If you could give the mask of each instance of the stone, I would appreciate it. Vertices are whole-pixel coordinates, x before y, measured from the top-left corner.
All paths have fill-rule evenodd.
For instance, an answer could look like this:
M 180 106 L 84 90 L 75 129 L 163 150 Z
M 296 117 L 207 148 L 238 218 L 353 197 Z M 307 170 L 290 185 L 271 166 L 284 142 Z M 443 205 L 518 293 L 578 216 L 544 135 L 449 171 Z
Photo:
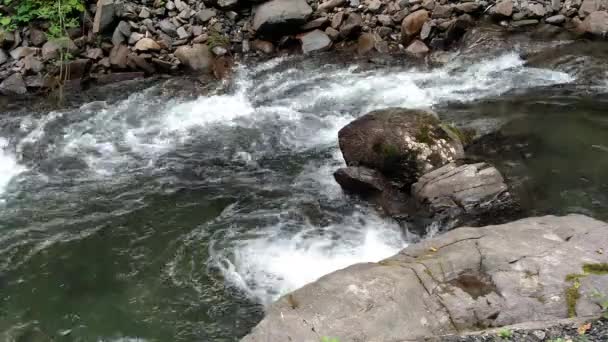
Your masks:
M 192 26 L 192 35 L 194 36 L 198 36 L 204 33 L 204 30 L 202 26 L 196 25 L 194 26 Z
M 585 32 L 598 36 L 605 37 L 608 32 L 608 12 L 604 11 L 596 11 L 589 14 L 582 23 L 582 27 Z
M 98 0 L 97 2 L 95 15 L 93 25 L 93 33 L 101 33 L 111 28 L 113 23 L 118 17 L 122 5 L 118 1 L 112 0 Z
M 514 5 L 512 0 L 500 0 L 492 9 L 492 14 L 498 17 L 510 17 L 513 13 L 513 9 Z
M 535 3 L 533 4 L 529 4 L 528 6 L 528 10 L 531 15 L 532 18 L 541 18 L 545 16 L 546 12 L 545 7 L 541 4 Z
M 176 9 L 180 12 L 190 8 L 187 2 L 186 1 L 178 0 L 174 0 L 175 9 Z
M 14 95 L 21 95 L 27 93 L 26 85 L 21 74 L 19 73 L 14 73 L 0 83 L 0 93 L 7 96 Z
M 46 42 L 43 46 L 41 50 L 42 56 L 45 61 L 52 59 L 56 59 L 59 58 L 60 53 L 62 49 L 65 50 L 71 54 L 75 54 L 78 50 L 78 48 L 72 40 L 68 38 L 62 38 L 60 39 L 54 39 Z
M 465 3 L 460 3 L 454 6 L 454 8 L 457 12 L 466 13 L 474 13 L 479 11 L 483 8 L 482 7 L 479 3 L 475 2 L 463 2 Z
M 81 59 L 76 59 L 71 61 L 67 61 L 63 63 L 62 73 L 61 78 L 68 80 L 77 80 L 85 78 L 88 74 L 90 70 L 92 63 L 90 59 L 85 59 L 79 58 Z
M 380 194 L 390 186 L 390 181 L 384 177 L 381 173 L 375 170 L 364 167 L 345 167 L 339 169 L 334 173 L 334 177 L 340 186 L 346 191 L 367 197 Z
M 345 0 L 329 0 L 322 3 L 318 6 L 318 11 L 323 12 L 328 12 L 334 9 L 334 8 L 343 6 L 345 2 Z
M 474 21 L 467 15 L 463 15 L 452 21 L 450 23 L 446 30 L 444 38 L 444 46 L 448 47 L 461 39 L 472 25 L 474 25 Z
M 120 21 L 116 29 L 120 31 L 120 34 L 121 32 L 123 36 L 128 37 L 131 35 L 131 26 L 128 22 L 124 21 Z
M 189 21 L 189 20 L 192 16 L 194 14 L 191 9 L 185 9 L 178 14 L 178 20 L 179 20 L 184 23 Z
M 582 316 L 589 313 L 582 308 L 590 308 L 590 312 L 599 315 L 601 308 L 592 296 L 585 295 L 585 289 L 592 289 L 599 276 L 606 283 L 606 275 L 583 275 L 574 282 L 566 280 L 570 275 L 583 273 L 584 264 L 602 265 L 608 262 L 608 253 L 597 253 L 608 247 L 608 224 L 583 215 L 570 215 L 562 217 L 548 216 L 527 218 L 505 224 L 474 228 L 462 227 L 408 246 L 396 255 L 376 263 L 371 262 L 352 265 L 324 276 L 316 281 L 285 295 L 266 308 L 264 318 L 241 342 L 295 341 L 318 341 L 320 335 L 348 341 L 448 341 L 445 336 L 487 327 L 499 327 L 531 321 L 553 321 L 568 318 L 569 312 Z M 501 340 L 494 331 L 479 337 L 472 336 L 464 339 L 475 340 Z M 575 300 L 567 294 L 573 291 L 580 296 Z
M 307 31 L 315 29 L 322 29 L 327 26 L 329 22 L 328 18 L 324 16 L 325 17 L 320 17 L 308 22 L 299 28 L 303 31 Z
M 51 86 L 51 81 L 50 77 L 46 77 L 40 74 L 36 74 L 38 75 L 33 75 L 24 77 L 24 81 L 26 85 L 27 88 L 47 88 Z
M 378 27 L 375 31 L 376 33 L 379 37 L 384 39 L 388 37 L 393 33 L 393 29 L 389 27 L 383 26 L 382 27 Z
M 125 42 L 126 41 L 126 37 L 129 37 L 123 34 L 122 31 L 118 26 L 114 31 L 112 37 L 112 41 L 113 45 L 118 45 Z M 120 22 L 123 23 L 125 22 Z
M 425 22 L 420 32 L 420 39 L 424 41 L 430 37 L 432 31 L 432 27 L 431 23 L 427 21 L 428 22 Z
M 213 57 L 207 45 L 201 44 L 196 44 L 192 46 L 181 46 L 177 48 L 174 54 L 177 59 L 187 68 L 193 71 L 202 72 L 209 72 Z
M 261 52 L 268 55 L 268 54 L 272 54 L 274 51 L 274 46 L 272 42 L 261 40 L 254 40 L 252 43 L 252 48 L 256 51 Z
M 421 208 L 425 208 L 436 222 L 442 222 L 443 229 L 450 229 L 457 225 L 477 225 L 491 222 L 499 217 L 513 217 L 518 208 L 508 189 L 502 176 L 496 168 L 485 163 L 457 165 L 456 163 L 451 163 L 423 175 L 412 187 L 412 195 Z
M 207 23 L 210 19 L 216 16 L 217 14 L 216 10 L 212 9 L 203 9 L 196 14 L 196 17 L 201 24 Z
M 325 30 L 325 32 L 332 41 L 335 41 L 339 39 L 340 33 L 335 29 L 331 27 L 327 27 Z
M 423 1 L 422 2 L 422 7 L 426 9 L 426 10 L 433 11 L 436 5 L 436 2 L 433 0 L 425 0 Z
M 208 34 L 204 33 L 199 35 L 192 40 L 192 42 L 196 44 L 205 43 L 208 39 Z
M 555 13 L 556 12 L 558 11 L 562 8 L 561 1 L 562 0 L 551 0 L 551 7 Z
M 151 14 L 149 9 L 145 7 L 142 7 L 138 16 L 138 17 L 142 19 L 146 19 L 150 18 Z
M 223 56 L 227 54 L 228 52 L 228 51 L 225 47 L 221 46 L 216 46 L 212 48 L 212 53 L 216 56 Z
M 421 30 L 425 22 L 429 19 L 429 15 L 428 11 L 424 10 L 420 10 L 410 14 L 402 20 L 401 28 L 402 40 L 404 44 L 408 44 Z
M 186 30 L 183 26 L 180 26 L 177 30 L 177 34 L 179 39 L 186 39 L 191 37 L 191 33 Z
M 536 19 L 528 19 L 526 20 L 522 20 L 510 22 L 513 27 L 522 27 L 536 25 L 540 22 Z
M 352 35 L 357 35 L 361 30 L 362 25 L 363 21 L 361 16 L 356 13 L 350 13 L 346 18 L 340 27 L 339 31 L 342 38 L 348 37 Z
M 463 146 L 457 135 L 438 120 L 433 112 L 422 110 L 413 110 L 398 108 L 389 108 L 370 112 L 362 116 L 350 123 L 339 131 L 339 144 L 344 158 L 348 166 L 363 166 L 378 170 L 388 177 L 407 185 L 413 183 L 425 173 L 463 157 Z
M 312 9 L 305 0 L 271 0 L 260 5 L 255 8 L 255 13 L 253 17 L 252 26 L 258 36 L 263 37 L 268 37 L 272 39 L 277 39 L 283 36 L 296 32 L 301 25 L 305 24 L 312 13 Z
M 165 4 L 165 8 L 170 11 L 172 11 L 176 9 L 176 7 L 174 1 L 170 0 Z
M 36 54 L 36 53 L 40 50 L 36 48 L 24 47 L 18 47 L 15 49 L 10 51 L 10 55 L 13 59 L 18 60 L 27 56 Z
M 147 61 L 144 57 L 133 54 L 129 54 L 128 59 L 130 64 L 133 64 L 134 68 L 135 70 L 135 68 L 143 70 L 148 74 L 153 74 L 155 71 L 155 67 Z
M 35 74 L 41 72 L 43 69 L 43 63 L 37 58 L 33 55 L 29 55 L 24 58 L 24 68 L 26 72 L 29 72 Z
M 390 15 L 383 14 L 378 16 L 378 22 L 379 22 L 384 26 L 393 26 L 394 24 L 394 23 Z
M 169 19 L 165 19 L 161 21 L 160 20 L 159 26 L 161 30 L 162 31 L 166 34 L 172 37 L 177 37 L 177 26 Z
M 370 33 L 362 33 L 359 37 L 357 43 L 357 54 L 362 55 L 366 54 L 374 49 L 376 40 L 374 34 Z
M 346 14 L 345 12 L 337 12 L 333 17 L 331 23 L 331 27 L 335 29 L 339 29 L 340 26 L 344 20 L 344 18 Z
M 110 52 L 109 59 L 110 65 L 115 68 L 122 69 L 126 69 L 128 61 L 129 50 L 127 46 L 123 44 L 118 45 L 114 46 Z
M 514 21 L 518 21 L 523 20 L 527 17 L 527 13 L 525 12 L 518 12 L 513 14 L 512 19 Z
M 316 29 L 314 30 L 303 34 L 299 34 L 297 37 L 301 42 L 302 48 L 302 53 L 307 54 L 317 51 L 323 51 L 328 49 L 331 47 L 332 41 L 324 31 Z
M 161 49 L 160 45 L 157 42 L 150 38 L 142 38 L 135 44 L 134 49 L 136 51 L 160 51 Z
M 578 13 L 581 18 L 585 18 L 585 17 L 593 12 L 600 10 L 600 1 L 598 0 L 583 0 Z
M 545 21 L 546 23 L 555 25 L 559 25 L 563 24 L 566 20 L 566 18 L 563 14 L 559 14 L 546 18 Z
M 5 64 L 8 59 L 8 57 L 6 53 L 3 49 L 0 49 L 0 65 Z
M 367 4 L 367 10 L 371 12 L 372 13 L 377 13 L 380 9 L 382 6 L 382 2 L 379 0 L 369 0 Z
M 393 22 L 398 23 L 402 23 L 403 19 L 409 14 L 409 10 L 406 8 L 404 9 L 399 11 L 391 16 Z
M 88 48 L 85 53 L 84 55 L 85 57 L 94 60 L 102 59 L 104 54 L 102 49 L 100 48 Z
M 41 46 L 47 41 L 47 37 L 46 33 L 41 30 L 34 28 L 33 27 L 30 31 L 29 35 L 29 39 L 32 45 L 37 47 Z
M 120 82 L 128 81 L 138 79 L 145 78 L 145 72 L 115 72 L 110 74 L 98 75 L 96 77 L 96 83 L 100 85 L 109 84 L 114 84 Z
M 408 47 L 406 48 L 406 52 L 415 56 L 422 56 L 428 53 L 429 52 L 429 48 L 421 41 L 416 39 L 412 41 Z
M 233 8 L 238 4 L 238 0 L 218 0 L 217 3 L 218 7 L 222 8 L 223 9 Z
M 128 44 L 130 45 L 134 45 L 139 41 L 145 37 L 144 34 L 139 33 L 137 32 L 133 32 L 129 37 Z
M 450 18 L 452 14 L 453 10 L 453 7 L 449 5 L 437 5 L 433 11 L 431 16 L 433 17 L 431 18 Z

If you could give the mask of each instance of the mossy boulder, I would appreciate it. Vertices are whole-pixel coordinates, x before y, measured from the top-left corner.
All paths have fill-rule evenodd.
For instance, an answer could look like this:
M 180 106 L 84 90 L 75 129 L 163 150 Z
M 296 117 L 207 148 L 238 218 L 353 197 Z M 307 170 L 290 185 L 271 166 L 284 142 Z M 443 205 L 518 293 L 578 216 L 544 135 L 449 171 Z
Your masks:
M 379 171 L 391 179 L 399 181 L 405 186 L 412 184 L 423 174 L 458 159 L 463 158 L 463 146 L 458 133 L 454 133 L 455 128 L 443 124 L 434 113 L 429 111 L 398 108 L 389 108 L 371 112 L 355 120 L 340 130 L 339 135 L 339 144 L 347 165 L 352 166 L 365 166 Z

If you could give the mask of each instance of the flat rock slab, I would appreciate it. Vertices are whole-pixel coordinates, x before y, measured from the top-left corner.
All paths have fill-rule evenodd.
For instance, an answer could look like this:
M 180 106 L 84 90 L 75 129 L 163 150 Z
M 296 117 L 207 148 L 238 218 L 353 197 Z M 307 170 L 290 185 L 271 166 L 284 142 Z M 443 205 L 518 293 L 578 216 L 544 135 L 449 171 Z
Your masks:
M 608 274 L 585 274 L 585 265 L 600 265 L 608 263 L 608 254 L 603 251 L 608 245 L 608 224 L 582 215 L 570 215 L 562 217 L 549 216 L 529 218 L 505 224 L 480 228 L 463 227 L 406 248 L 397 255 L 378 263 L 357 264 L 330 274 L 280 299 L 269 307 L 265 318 L 241 341 L 250 342 L 285 341 L 317 342 L 324 336 L 337 338 L 341 341 L 406 341 L 476 330 L 480 327 L 496 327 L 532 321 L 546 321 L 566 318 L 570 315 L 599 314 L 600 308 L 595 297 L 586 289 L 600 277 L 604 285 L 608 280 Z M 569 295 L 573 289 L 580 292 L 575 300 Z

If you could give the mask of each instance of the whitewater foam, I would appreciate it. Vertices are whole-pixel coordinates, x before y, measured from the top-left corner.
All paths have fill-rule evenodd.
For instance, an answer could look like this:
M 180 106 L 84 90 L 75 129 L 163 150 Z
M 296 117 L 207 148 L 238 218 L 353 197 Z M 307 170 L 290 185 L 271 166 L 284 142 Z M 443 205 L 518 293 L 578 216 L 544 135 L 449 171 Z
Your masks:
M 0 137 L 0 195 L 4 194 L 9 183 L 18 175 L 26 170 L 26 168 L 18 163 L 15 155 L 8 151 L 9 144 L 7 139 Z

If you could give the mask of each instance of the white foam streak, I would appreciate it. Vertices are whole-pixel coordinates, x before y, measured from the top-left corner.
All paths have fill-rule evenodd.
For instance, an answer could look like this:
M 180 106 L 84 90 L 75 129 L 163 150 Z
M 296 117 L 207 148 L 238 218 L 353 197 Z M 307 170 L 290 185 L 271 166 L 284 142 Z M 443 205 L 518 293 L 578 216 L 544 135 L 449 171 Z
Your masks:
M 13 179 L 15 177 L 27 169 L 23 166 L 18 164 L 16 157 L 8 151 L 8 141 L 0 136 L 0 196 L 4 193 L 8 185 Z

